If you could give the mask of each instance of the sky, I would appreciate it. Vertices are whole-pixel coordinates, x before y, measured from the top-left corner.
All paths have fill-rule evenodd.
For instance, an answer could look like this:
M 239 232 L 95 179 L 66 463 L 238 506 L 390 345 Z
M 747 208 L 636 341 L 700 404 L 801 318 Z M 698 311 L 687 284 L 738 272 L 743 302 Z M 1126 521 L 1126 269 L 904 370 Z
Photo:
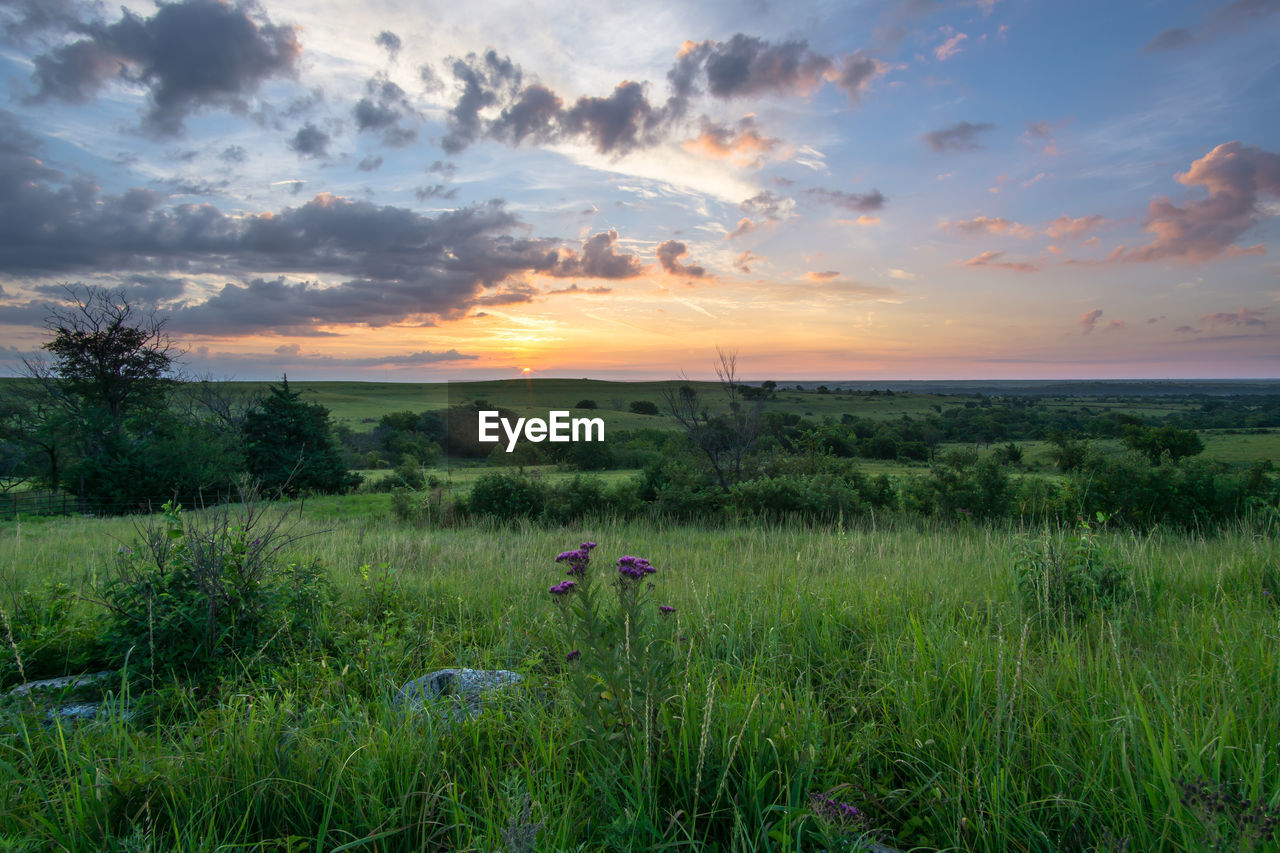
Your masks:
M 84 285 L 120 289 L 131 304 L 164 317 L 189 374 L 216 377 L 440 381 L 529 375 L 630 379 L 710 376 L 718 349 L 736 353 L 740 379 L 1277 378 L 1280 366 L 1280 0 L 1090 2 L 895 0 L 598 3 L 293 0 L 94 3 L 81 0 L 0 0 L 0 72 L 8 82 L 0 107 L 0 371 L 17 372 L 46 339 L 49 312 Z

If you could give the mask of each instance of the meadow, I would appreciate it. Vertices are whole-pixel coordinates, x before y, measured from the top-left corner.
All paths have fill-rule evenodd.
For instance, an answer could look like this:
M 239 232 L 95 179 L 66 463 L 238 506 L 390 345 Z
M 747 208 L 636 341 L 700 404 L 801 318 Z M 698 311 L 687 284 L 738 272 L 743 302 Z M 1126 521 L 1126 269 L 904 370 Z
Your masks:
M 0 839 L 13 850 L 437 850 L 857 849 L 866 832 L 901 850 L 1137 850 L 1272 849 L 1260 834 L 1280 799 L 1276 582 L 1280 555 L 1274 520 L 1257 519 L 1211 535 L 1093 531 L 1094 545 L 1124 573 L 1120 602 L 1065 621 L 1048 617 L 1018 592 L 1018 549 L 1045 539 L 1067 550 L 1079 531 L 924 524 L 895 516 L 821 528 L 796 525 L 707 527 L 603 520 L 567 528 L 480 524 L 422 529 L 393 522 L 374 496 L 321 498 L 272 508 L 290 514 L 287 561 L 320 559 L 335 596 L 318 624 L 267 649 L 225 660 L 215 680 L 143 689 L 144 673 L 117 674 L 107 687 L 134 700 L 135 716 L 52 726 L 20 701 L 8 701 L 0 737 Z M 586 728 L 550 586 L 565 577 L 554 556 L 584 539 L 598 541 L 595 569 L 606 580 L 621 554 L 645 555 L 656 568 L 654 601 L 675 607 L 656 642 L 671 644 L 670 695 L 645 731 L 602 742 Z M 0 528 L 5 611 L 21 611 L 20 591 L 60 582 L 91 599 L 125 548 L 138 548 L 139 519 L 75 519 L 20 521 Z M 525 675 L 527 688 L 471 721 L 451 723 L 397 711 L 390 698 L 404 680 L 450 666 L 513 669 Z M 97 604 L 77 599 L 63 626 L 96 616 Z M 844 822 L 814 796 L 856 807 L 862 818 Z

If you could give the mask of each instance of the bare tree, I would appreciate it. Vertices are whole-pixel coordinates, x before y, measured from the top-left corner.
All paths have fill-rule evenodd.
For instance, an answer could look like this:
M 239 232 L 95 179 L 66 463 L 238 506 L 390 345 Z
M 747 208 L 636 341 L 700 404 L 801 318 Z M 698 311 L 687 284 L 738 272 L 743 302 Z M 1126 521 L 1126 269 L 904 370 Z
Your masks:
M 663 399 L 668 411 L 684 430 L 690 442 L 704 457 L 717 484 L 726 491 L 742 478 L 744 462 L 759 437 L 760 422 L 765 400 L 763 395 L 747 406 L 737 379 L 736 352 L 726 352 L 717 348 L 718 364 L 715 369 L 726 411 L 712 412 L 695 387 L 687 382 L 677 387 L 664 390 Z

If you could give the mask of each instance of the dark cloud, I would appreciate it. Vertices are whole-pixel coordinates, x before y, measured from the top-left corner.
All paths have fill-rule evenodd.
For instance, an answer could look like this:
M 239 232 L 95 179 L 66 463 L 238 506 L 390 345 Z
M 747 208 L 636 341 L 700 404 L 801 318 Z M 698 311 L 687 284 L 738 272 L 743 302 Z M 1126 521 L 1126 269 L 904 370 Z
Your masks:
M 448 200 L 454 199 L 457 194 L 457 188 L 450 188 L 443 184 L 434 184 L 436 185 L 418 187 L 415 191 L 415 197 L 420 201 L 425 201 L 434 198 L 440 198 Z
M 218 155 L 221 160 L 228 163 L 244 163 L 248 158 L 248 152 L 243 146 L 237 145 L 231 145 L 226 148 Z
M 330 135 L 313 124 L 308 122 L 295 133 L 287 142 L 289 148 L 301 156 L 310 157 L 325 157 L 331 139 Z
M 804 40 L 794 40 L 775 44 L 739 33 L 726 42 L 705 42 L 684 54 L 688 56 L 703 52 L 702 60 L 709 93 L 718 98 L 746 97 L 767 94 L 806 94 L 817 88 L 827 75 L 833 72 L 833 63 L 831 59 L 810 49 Z
M 383 30 L 375 39 L 375 43 L 387 50 L 391 57 L 395 58 L 398 54 L 402 46 L 401 38 L 393 32 L 389 30 Z
M 658 140 L 658 132 L 666 121 L 667 114 L 652 107 L 645 96 L 643 84 L 628 81 L 619 84 L 608 98 L 581 97 L 565 115 L 564 126 L 569 133 L 584 136 L 591 141 L 600 152 L 623 154 L 638 147 L 652 145 Z
M 733 263 L 734 268 L 745 274 L 751 274 L 751 265 L 763 259 L 747 250 L 743 250 L 735 259 Z
M 1240 248 L 1234 243 L 1263 217 L 1259 202 L 1261 196 L 1280 196 L 1280 155 L 1234 141 L 1219 145 L 1191 165 L 1187 172 L 1175 175 L 1176 180 L 1187 187 L 1202 187 L 1209 193 L 1207 198 L 1176 205 L 1168 197 L 1152 200 L 1143 226 L 1156 237 L 1148 245 L 1134 249 L 1119 247 L 1108 261 L 1145 261 L 1178 260 L 1195 265 L 1224 255 L 1263 254 L 1263 246 Z
M 578 277 L 613 279 L 623 279 L 635 277 L 641 274 L 643 266 L 639 256 L 632 252 L 618 251 L 617 244 L 619 235 L 615 230 L 597 233 L 583 243 L 580 253 L 565 249 L 560 250 L 560 255 L 556 263 L 546 272 L 557 277 Z
M 689 254 L 688 249 L 685 243 L 672 239 L 664 242 L 657 247 L 656 255 L 661 266 L 668 274 L 692 278 L 700 278 L 706 275 L 705 268 L 691 263 L 682 265 L 679 259 Z
M 856 212 L 867 212 L 879 210 L 884 207 L 886 200 L 885 196 L 876 188 L 866 193 L 853 193 L 845 191 L 820 188 L 805 189 L 805 193 L 834 205 Z
M 366 96 L 357 101 L 353 112 L 358 132 L 381 132 L 383 144 L 393 147 L 402 147 L 417 138 L 417 132 L 414 128 L 401 126 L 401 120 L 416 118 L 417 112 L 409 102 L 406 94 L 402 88 L 380 73 L 366 82 Z
M 384 161 L 382 155 L 367 155 L 356 165 L 359 171 L 369 172 L 374 171 L 381 167 Z
M 1078 323 L 1082 329 L 1082 334 L 1088 334 L 1092 332 L 1096 326 L 1103 313 L 1102 309 L 1094 309 L 1080 316 Z
M 425 170 L 431 173 L 438 173 L 443 175 L 447 178 L 451 178 L 455 174 L 457 169 L 456 165 L 450 162 L 440 160 L 436 160 L 429 165 Z
M 619 155 L 664 141 L 686 119 L 691 98 L 704 93 L 722 100 L 768 95 L 807 94 L 829 81 L 846 92 L 854 103 L 886 66 L 860 52 L 836 59 L 813 51 L 803 39 L 774 43 L 739 33 L 726 42 L 686 42 L 667 75 L 668 94 L 665 101 L 651 101 L 648 86 L 644 82 L 621 81 L 608 96 L 582 96 L 571 102 L 539 82 L 525 82 L 525 74 L 515 63 L 493 51 L 452 60 L 449 68 L 460 92 L 447 118 L 448 131 L 442 141 L 447 152 L 456 153 L 481 139 L 492 139 L 516 146 L 526 141 L 538 145 L 570 138 L 586 141 L 602 153 Z
M 300 49 L 293 27 L 272 24 L 259 8 L 245 4 L 232 6 L 213 0 L 189 0 L 160 6 L 154 15 L 146 19 L 126 10 L 116 24 L 88 23 L 75 28 L 82 38 L 35 57 L 33 79 L 37 87 L 35 100 L 51 98 L 80 103 L 93 97 L 99 89 L 113 82 L 144 86 L 149 97 L 143 127 L 159 135 L 179 134 L 188 115 L 211 106 L 247 112 L 249 97 L 269 78 L 292 75 Z
M 145 188 L 105 196 L 92 181 L 53 170 L 38 159 L 36 142 L 11 122 L 0 121 L 0 273 L 7 278 L 68 278 L 77 275 L 162 277 L 175 280 L 196 275 L 218 275 L 228 282 L 205 302 L 186 302 L 173 312 L 175 327 L 190 332 L 246 334 L 268 330 L 312 331 L 331 324 L 360 323 L 379 326 L 415 317 L 461 316 L 481 299 L 503 290 L 502 284 L 529 274 L 590 278 L 629 278 L 642 273 L 638 255 L 619 250 L 617 232 L 601 232 L 574 251 L 555 240 L 513 236 L 524 224 L 500 202 L 469 206 L 431 217 L 402 207 L 384 206 L 322 194 L 302 204 L 267 213 L 232 216 L 209 204 L 167 205 L 161 193 Z M 23 305 L 7 305 L 2 312 L 7 321 L 33 322 Z
M 995 125 L 988 123 L 971 123 L 967 121 L 961 121 L 947 127 L 926 133 L 920 139 L 935 152 L 940 152 L 976 150 L 985 147 L 977 141 L 978 135 L 994 129 Z

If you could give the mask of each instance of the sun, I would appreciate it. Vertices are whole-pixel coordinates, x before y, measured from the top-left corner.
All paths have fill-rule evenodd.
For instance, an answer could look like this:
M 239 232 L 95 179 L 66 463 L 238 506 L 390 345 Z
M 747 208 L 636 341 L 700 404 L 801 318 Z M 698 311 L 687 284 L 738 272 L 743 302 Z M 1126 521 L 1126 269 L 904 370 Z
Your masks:
M 521 369 L 521 373 L 527 375 L 532 373 L 532 368 L 526 367 L 525 367 Z

